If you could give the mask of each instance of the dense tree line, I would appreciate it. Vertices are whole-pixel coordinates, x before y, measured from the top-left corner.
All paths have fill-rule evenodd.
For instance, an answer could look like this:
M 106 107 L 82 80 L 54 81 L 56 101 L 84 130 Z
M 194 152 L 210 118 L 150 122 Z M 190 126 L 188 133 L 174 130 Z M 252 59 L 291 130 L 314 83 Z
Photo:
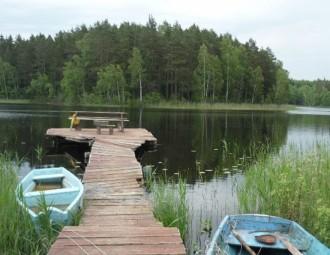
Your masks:
M 195 24 L 184 30 L 178 23 L 172 25 L 166 22 L 158 25 L 151 16 L 146 25 L 125 22 L 119 25 L 111 25 L 108 21 L 98 22 L 91 27 L 81 26 L 67 32 L 62 31 L 54 36 L 34 35 L 27 39 L 0 36 L 0 98 L 30 98 L 79 103 L 92 102 L 109 103 L 122 103 L 131 100 L 172 100 L 213 102 L 288 103 L 289 80 L 288 74 L 269 48 L 259 48 L 252 39 L 245 43 L 240 42 L 229 34 L 218 35 L 212 30 L 201 29 Z
M 330 106 L 330 80 L 317 80 L 313 81 L 299 80 L 290 80 L 290 92 L 289 96 L 291 104 L 299 105 L 316 106 Z

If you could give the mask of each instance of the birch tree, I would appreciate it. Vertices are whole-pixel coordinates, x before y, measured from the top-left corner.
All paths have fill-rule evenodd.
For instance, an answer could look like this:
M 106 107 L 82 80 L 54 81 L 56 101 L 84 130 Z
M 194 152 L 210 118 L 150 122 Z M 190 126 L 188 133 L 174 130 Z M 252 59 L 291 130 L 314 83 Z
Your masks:
M 142 81 L 145 70 L 144 69 L 144 65 L 143 61 L 142 56 L 139 49 L 135 47 L 134 47 L 132 51 L 132 56 L 129 60 L 129 64 L 128 69 L 130 74 L 131 82 L 131 87 L 134 89 L 137 85 L 139 89 L 139 99 L 141 103 L 143 100 L 143 94 Z

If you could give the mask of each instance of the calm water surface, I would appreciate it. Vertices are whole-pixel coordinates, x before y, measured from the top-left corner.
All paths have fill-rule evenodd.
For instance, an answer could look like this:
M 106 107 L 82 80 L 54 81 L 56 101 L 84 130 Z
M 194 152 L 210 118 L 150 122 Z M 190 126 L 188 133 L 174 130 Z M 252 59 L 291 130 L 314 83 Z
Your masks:
M 187 179 L 188 185 L 187 199 L 189 206 L 190 222 L 186 244 L 191 254 L 195 251 L 202 251 L 224 215 L 238 212 L 238 206 L 235 190 L 244 177 L 244 170 L 250 159 L 251 153 L 251 146 L 257 148 L 267 143 L 272 148 L 281 149 L 293 144 L 297 146 L 307 148 L 317 141 L 330 140 L 330 109 L 324 108 L 301 108 L 288 113 L 240 111 L 211 112 L 124 109 L 129 112 L 129 127 L 142 127 L 148 129 L 157 137 L 159 145 L 157 151 L 145 153 L 142 161 L 142 165 L 153 165 L 157 174 L 163 176 L 177 178 L 178 173 Z M 36 165 L 62 165 L 79 173 L 79 168 L 75 163 L 74 150 L 64 155 L 60 155 L 47 149 L 52 142 L 45 138 L 46 129 L 53 127 L 69 127 L 69 122 L 67 118 L 71 110 L 115 110 L 106 108 L 80 108 L 47 106 L 7 105 L 0 105 L 0 149 L 14 152 L 24 160 L 19 174 L 23 176 Z M 43 148 L 46 155 L 40 163 L 36 157 L 35 149 L 39 146 Z M 212 228 L 211 233 L 203 230 L 209 224 Z M 85 127 L 89 127 L 89 123 L 84 123 Z

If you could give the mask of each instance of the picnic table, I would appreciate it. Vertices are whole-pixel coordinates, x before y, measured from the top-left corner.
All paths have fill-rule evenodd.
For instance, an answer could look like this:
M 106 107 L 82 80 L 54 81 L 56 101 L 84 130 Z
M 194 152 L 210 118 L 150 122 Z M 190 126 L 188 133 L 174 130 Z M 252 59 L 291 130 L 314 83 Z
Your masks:
M 106 127 L 104 128 L 109 128 L 109 134 L 113 134 L 113 128 L 117 126 L 120 132 L 124 132 L 124 126 L 125 122 L 129 122 L 129 120 L 125 116 L 128 114 L 125 112 L 103 112 L 81 111 L 76 111 L 73 113 L 76 113 L 80 121 L 93 121 L 94 126 L 97 128 L 97 133 L 101 135 L 101 128 Z M 69 117 L 70 120 L 72 120 L 72 117 Z

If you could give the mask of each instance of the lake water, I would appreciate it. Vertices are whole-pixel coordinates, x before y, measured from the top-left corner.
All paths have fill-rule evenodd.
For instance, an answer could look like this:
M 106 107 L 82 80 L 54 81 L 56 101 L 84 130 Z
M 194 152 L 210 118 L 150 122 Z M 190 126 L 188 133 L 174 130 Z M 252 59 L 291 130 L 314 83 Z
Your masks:
M 245 167 L 249 162 L 252 152 L 250 148 L 257 148 L 267 143 L 269 148 L 284 149 L 291 144 L 308 149 L 310 145 L 318 141 L 323 142 L 330 139 L 330 109 L 320 108 L 299 108 L 288 113 L 272 112 L 232 111 L 205 112 L 191 111 L 119 109 L 76 107 L 62 107 L 38 105 L 10 105 L 0 104 L 0 149 L 17 153 L 18 157 L 23 159 L 19 176 L 24 176 L 33 166 L 42 164 L 47 165 L 64 166 L 80 173 L 79 165 L 75 159 L 80 155 L 75 155 L 74 150 L 68 150 L 65 156 L 45 149 L 52 143 L 46 139 L 45 134 L 48 128 L 69 127 L 69 111 L 76 110 L 123 110 L 127 111 L 130 121 L 128 127 L 142 127 L 151 131 L 158 140 L 159 145 L 156 151 L 146 153 L 142 161 L 142 165 L 154 165 L 157 175 L 176 178 L 179 174 L 187 179 L 188 185 L 187 197 L 190 217 L 189 229 L 186 244 L 191 254 L 195 251 L 202 251 L 224 215 L 238 212 L 238 204 L 236 198 L 236 188 L 244 178 Z M 35 148 L 42 148 L 46 155 L 41 162 L 37 159 Z M 211 232 L 203 231 L 207 226 L 213 227 Z

